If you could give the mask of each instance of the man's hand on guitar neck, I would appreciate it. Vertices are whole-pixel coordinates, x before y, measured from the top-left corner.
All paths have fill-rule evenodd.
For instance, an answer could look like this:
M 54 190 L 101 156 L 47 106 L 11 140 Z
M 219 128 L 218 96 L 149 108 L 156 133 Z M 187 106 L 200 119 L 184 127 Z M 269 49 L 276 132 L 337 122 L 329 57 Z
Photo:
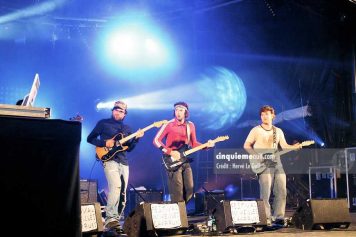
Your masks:
M 171 150 L 170 156 L 174 159 L 172 160 L 176 161 L 180 160 L 181 156 L 180 152 L 174 150 L 172 152 Z
M 302 148 L 302 144 L 300 143 L 296 143 L 292 145 L 292 146 L 294 150 L 298 150 Z
M 137 131 L 136 137 L 135 135 L 135 139 L 136 139 L 140 138 L 144 136 L 144 131 L 140 129 Z
M 215 146 L 215 142 L 212 140 L 208 140 L 207 144 L 207 148 L 211 148 Z

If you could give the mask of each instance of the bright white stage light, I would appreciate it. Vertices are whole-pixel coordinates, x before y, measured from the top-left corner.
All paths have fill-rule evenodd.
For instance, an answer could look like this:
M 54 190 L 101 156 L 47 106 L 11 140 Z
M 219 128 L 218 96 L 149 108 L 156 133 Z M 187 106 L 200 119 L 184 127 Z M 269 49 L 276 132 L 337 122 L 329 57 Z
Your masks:
M 141 18 L 139 17 L 123 17 L 116 22 L 109 25 L 105 30 L 98 41 L 98 45 L 99 59 L 104 67 L 111 73 L 121 79 L 132 80 L 148 81 L 166 76 L 175 71 L 178 67 L 178 57 L 172 41 L 166 32 L 161 29 L 151 20 L 146 17 Z
M 165 57 L 167 54 L 165 51 L 167 50 L 164 45 L 159 39 L 155 38 L 148 32 L 146 32 L 141 29 L 136 29 L 127 31 L 122 29 L 109 37 L 107 46 L 106 51 L 109 58 L 117 65 L 123 68 L 132 68 L 139 69 L 142 67 L 150 67 L 151 65 L 155 65 L 158 67 L 164 63 L 166 59 Z

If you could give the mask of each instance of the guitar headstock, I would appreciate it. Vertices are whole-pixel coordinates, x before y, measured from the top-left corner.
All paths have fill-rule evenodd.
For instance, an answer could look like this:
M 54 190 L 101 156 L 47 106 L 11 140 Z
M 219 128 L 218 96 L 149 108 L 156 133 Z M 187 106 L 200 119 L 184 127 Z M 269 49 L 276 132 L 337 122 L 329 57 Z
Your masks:
M 315 142 L 314 140 L 308 140 L 301 143 L 302 146 L 308 146 L 316 143 Z
M 212 141 L 214 142 L 219 142 L 224 141 L 229 139 L 229 136 L 221 136 L 217 137 L 217 138 Z
M 155 122 L 154 121 L 153 126 L 157 127 L 157 128 L 162 126 L 163 125 L 168 123 L 168 120 L 163 120 L 159 121 Z

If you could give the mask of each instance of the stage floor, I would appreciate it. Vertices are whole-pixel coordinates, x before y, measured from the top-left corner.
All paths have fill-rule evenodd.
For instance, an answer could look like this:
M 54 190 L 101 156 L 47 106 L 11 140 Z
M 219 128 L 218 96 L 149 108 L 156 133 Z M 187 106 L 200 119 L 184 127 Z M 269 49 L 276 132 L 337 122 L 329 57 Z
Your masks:
M 256 235 L 270 237 L 275 237 L 298 236 L 312 236 L 316 237 L 335 236 L 333 237 L 340 236 L 352 236 L 356 237 L 356 213 L 350 213 L 352 218 L 352 222 L 350 226 L 346 229 L 319 230 L 303 230 L 293 227 L 283 228 L 275 230 L 257 232 L 253 233 L 245 234 L 238 233 L 240 234 L 229 234 L 211 235 L 207 234 L 205 235 L 214 236 L 230 236 L 243 235 L 247 236 Z M 287 211 L 286 213 L 286 217 L 290 217 L 293 215 L 294 211 Z M 193 235 L 196 236 L 205 236 L 202 234 L 200 235 Z M 195 217 L 189 217 L 192 218 L 197 218 Z M 175 235 L 178 236 L 180 235 Z
M 328 236 L 337 237 L 351 236 L 356 237 L 356 212 L 351 213 L 352 222 L 350 226 L 346 229 L 319 230 L 303 230 L 292 227 L 278 229 L 276 230 L 262 231 L 253 233 L 243 234 L 242 233 L 236 234 L 229 233 L 216 235 L 209 233 L 192 234 L 180 235 L 169 235 L 174 237 L 181 236 L 237 236 L 235 235 L 244 236 L 249 236 L 254 235 L 270 237 L 278 237 L 297 236 L 301 236 L 324 237 Z M 195 224 L 205 223 L 206 216 L 188 216 L 189 224 Z M 291 217 L 295 213 L 291 211 L 287 211 L 286 214 L 287 217 Z M 109 236 L 115 236 L 115 235 L 107 235 L 103 234 L 98 236 L 102 237 Z M 127 236 L 124 234 L 120 235 L 116 235 L 117 236 Z

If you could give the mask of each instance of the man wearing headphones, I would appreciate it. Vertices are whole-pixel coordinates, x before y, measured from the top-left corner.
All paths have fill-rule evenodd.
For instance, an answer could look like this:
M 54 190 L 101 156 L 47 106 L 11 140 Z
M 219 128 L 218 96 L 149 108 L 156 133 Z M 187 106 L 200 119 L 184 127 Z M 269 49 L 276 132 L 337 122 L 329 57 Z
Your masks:
M 178 102 L 174 104 L 174 118 L 160 128 L 153 141 L 153 144 L 165 154 L 171 156 L 173 160 L 178 160 L 182 157 L 179 151 L 183 147 L 189 147 L 187 146 L 195 147 L 201 144 L 197 140 L 195 126 L 191 121 L 187 121 L 189 114 L 188 104 L 184 102 Z M 168 183 L 168 187 L 172 203 L 182 201 L 188 202 L 191 198 L 193 194 L 193 179 L 192 170 L 190 164 L 187 162 L 174 171 L 167 171 Z M 208 147 L 213 147 L 214 143 L 211 141 L 208 142 Z M 166 139 L 165 144 L 163 143 L 163 139 Z
M 268 163 L 264 160 L 259 162 L 266 162 L 266 168 L 262 172 L 258 174 L 260 190 L 260 197 L 263 201 L 265 206 L 268 225 L 272 224 L 272 220 L 275 224 L 284 225 L 284 221 L 287 191 L 286 188 L 286 176 L 279 156 L 273 161 Z M 286 142 L 283 131 L 279 128 L 273 126 L 272 122 L 275 117 L 275 111 L 271 106 L 265 105 L 260 110 L 260 115 L 262 123 L 251 130 L 244 144 L 244 149 L 250 154 L 261 154 L 261 151 L 270 150 L 272 153 L 277 150 L 279 144 L 284 149 L 292 149 L 301 148 L 301 144 L 297 143 L 291 146 Z M 273 217 L 271 214 L 271 207 L 269 202 L 272 186 L 274 195 L 273 206 Z
M 129 173 L 128 161 L 126 155 L 126 151 L 131 151 L 135 146 L 138 141 L 138 139 L 144 135 L 143 131 L 139 131 L 133 139 L 123 144 L 129 148 L 125 151 L 117 152 L 110 160 L 102 162 L 109 189 L 107 203 L 105 210 L 106 213 L 104 227 L 105 225 L 105 231 L 115 230 L 122 232 L 119 222 L 120 217 L 125 207 L 126 199 L 126 191 L 128 183 Z M 111 148 L 115 146 L 115 140 L 113 139 L 118 133 L 125 137 L 131 134 L 131 128 L 127 125 L 123 123 L 123 121 L 127 113 L 127 105 L 121 101 L 116 101 L 113 106 L 111 118 L 100 120 L 94 128 L 87 138 L 87 142 L 99 147 L 107 147 Z

